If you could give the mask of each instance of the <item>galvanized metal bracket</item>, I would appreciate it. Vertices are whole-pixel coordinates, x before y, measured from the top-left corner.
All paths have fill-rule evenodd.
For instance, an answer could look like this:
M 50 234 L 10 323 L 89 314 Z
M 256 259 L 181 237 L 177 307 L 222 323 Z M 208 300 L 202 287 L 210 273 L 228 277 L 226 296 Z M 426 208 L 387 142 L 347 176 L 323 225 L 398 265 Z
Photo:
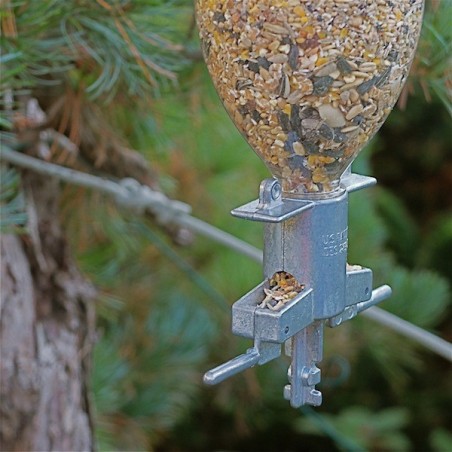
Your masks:
M 254 340 L 254 346 L 245 353 L 207 372 L 204 377 L 205 384 L 215 384 L 252 366 L 265 364 L 281 355 L 281 345 L 285 343 L 285 349 L 292 361 L 288 374 L 290 384 L 285 386 L 284 395 L 294 408 L 306 404 L 317 406 L 322 403 L 322 394 L 315 387 L 321 380 L 321 371 L 315 364 L 322 360 L 324 324 L 335 327 L 354 317 L 360 312 L 390 296 L 392 290 L 386 285 L 372 291 L 372 271 L 366 268 L 347 265 L 348 227 L 347 223 L 348 193 L 374 185 L 376 179 L 354 174 L 347 170 L 341 181 L 341 187 L 334 197 L 323 199 L 301 199 L 283 194 L 279 182 L 272 178 L 264 180 L 260 187 L 259 199 L 233 210 L 231 215 L 253 221 L 260 221 L 265 224 L 264 241 L 264 281 L 232 305 L 232 333 Z M 306 288 L 276 312 L 259 306 L 269 285 L 269 278 L 277 271 L 289 272 Z
M 258 199 L 242 206 L 231 211 L 231 214 L 235 217 L 253 221 L 257 221 L 271 223 L 280 223 L 298 215 L 314 207 L 314 203 L 310 201 L 295 199 L 283 198 L 280 183 L 276 179 L 270 178 L 264 180 L 260 186 L 260 194 Z

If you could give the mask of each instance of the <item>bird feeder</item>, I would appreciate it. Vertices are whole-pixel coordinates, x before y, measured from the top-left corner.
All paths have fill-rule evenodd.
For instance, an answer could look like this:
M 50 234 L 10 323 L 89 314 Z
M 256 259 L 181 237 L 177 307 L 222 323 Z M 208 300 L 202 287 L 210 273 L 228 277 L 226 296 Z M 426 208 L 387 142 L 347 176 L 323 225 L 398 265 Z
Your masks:
M 321 404 L 322 395 L 315 387 L 320 381 L 320 371 L 316 365 L 322 358 L 324 324 L 334 327 L 390 296 L 391 290 L 387 285 L 372 290 L 372 270 L 347 264 L 348 230 L 348 193 L 376 184 L 376 179 L 351 173 L 350 165 L 363 147 L 379 129 L 394 106 L 408 74 L 420 32 L 424 0 L 197 0 L 197 18 L 204 58 L 217 91 L 229 115 L 256 154 L 263 160 L 273 177 L 262 181 L 258 199 L 232 211 L 233 216 L 264 223 L 264 280 L 232 306 L 232 330 L 234 334 L 252 339 L 255 345 L 245 353 L 207 372 L 204 377 L 205 384 L 215 384 L 249 367 L 264 364 L 282 355 L 282 344 L 292 361 L 288 373 L 289 383 L 283 393 L 293 407 Z

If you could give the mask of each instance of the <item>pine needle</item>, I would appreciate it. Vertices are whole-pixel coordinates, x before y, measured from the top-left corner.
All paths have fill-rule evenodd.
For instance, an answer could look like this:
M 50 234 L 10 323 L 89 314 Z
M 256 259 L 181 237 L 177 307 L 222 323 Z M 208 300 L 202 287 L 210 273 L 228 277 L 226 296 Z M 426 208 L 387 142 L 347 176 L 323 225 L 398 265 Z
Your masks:
M 155 80 L 152 76 L 147 67 L 140 53 L 137 48 L 133 43 L 123 26 L 117 18 L 115 18 L 114 21 L 117 28 L 122 37 L 129 47 L 129 49 L 136 60 L 138 64 L 142 70 L 144 75 L 151 85 L 158 86 Z

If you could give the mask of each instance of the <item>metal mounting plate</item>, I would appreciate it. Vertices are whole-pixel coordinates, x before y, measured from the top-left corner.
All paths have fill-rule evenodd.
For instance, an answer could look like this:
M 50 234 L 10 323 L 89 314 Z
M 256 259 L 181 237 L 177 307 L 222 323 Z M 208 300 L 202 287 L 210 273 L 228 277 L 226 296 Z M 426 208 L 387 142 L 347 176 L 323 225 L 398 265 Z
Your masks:
M 314 202 L 305 200 L 291 199 L 283 198 L 281 203 L 270 209 L 263 209 L 259 208 L 259 200 L 255 200 L 231 211 L 231 214 L 235 217 L 241 218 L 253 221 L 258 221 L 274 223 L 279 223 L 310 209 L 314 206 Z
M 376 185 L 377 181 L 375 178 L 354 173 L 346 173 L 341 179 L 341 184 L 349 193 L 366 188 Z

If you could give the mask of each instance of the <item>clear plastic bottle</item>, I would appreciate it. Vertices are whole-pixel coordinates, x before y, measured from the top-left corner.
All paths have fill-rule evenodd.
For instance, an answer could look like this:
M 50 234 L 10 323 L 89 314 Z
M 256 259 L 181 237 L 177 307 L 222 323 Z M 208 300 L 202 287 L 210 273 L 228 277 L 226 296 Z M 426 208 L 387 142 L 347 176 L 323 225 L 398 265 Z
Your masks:
M 409 71 L 421 29 L 424 0 L 197 0 L 197 19 L 205 60 L 218 93 L 227 111 L 252 148 L 281 182 L 284 191 L 295 195 L 312 194 L 326 195 L 338 189 L 341 175 L 363 147 L 382 125 L 397 100 Z

